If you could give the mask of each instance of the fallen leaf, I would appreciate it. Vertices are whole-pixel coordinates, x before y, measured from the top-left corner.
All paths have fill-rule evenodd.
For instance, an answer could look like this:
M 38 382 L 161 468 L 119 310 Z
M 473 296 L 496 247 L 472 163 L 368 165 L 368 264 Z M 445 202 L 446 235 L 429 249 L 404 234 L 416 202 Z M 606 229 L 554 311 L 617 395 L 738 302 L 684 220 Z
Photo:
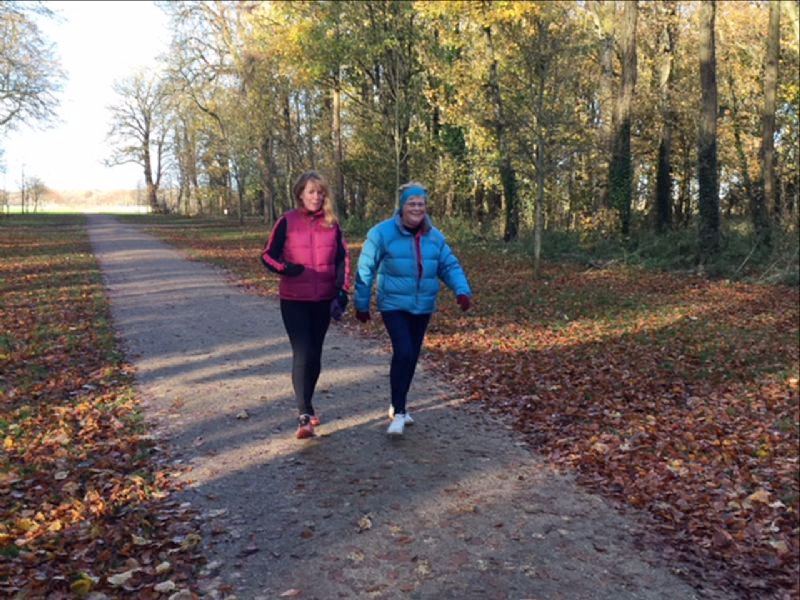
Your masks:
M 372 528 L 372 521 L 369 515 L 364 515 L 358 522 L 358 532 L 360 533 L 368 530 Z
M 129 581 L 130 581 L 134 574 L 138 569 L 134 569 L 107 577 L 108 583 L 115 587 L 119 587 L 125 585 Z
M 175 590 L 177 586 L 172 580 L 168 580 L 157 584 L 152 587 L 156 592 L 165 593 L 170 592 Z
M 782 540 L 771 540 L 768 542 L 771 547 L 775 548 L 778 553 L 782 555 L 789 553 L 789 547 L 787 543 Z
M 757 502 L 766 504 L 769 503 L 770 495 L 768 491 L 761 488 L 754 492 L 749 495 L 744 501 L 750 503 Z
M 185 550 L 189 550 L 195 547 L 202 541 L 202 537 L 196 533 L 189 533 L 186 537 L 181 544 L 181 549 Z
M 74 594 L 80 598 L 84 598 L 90 593 L 95 582 L 84 573 L 80 573 L 77 579 L 70 584 L 70 588 Z
M 58 532 L 62 530 L 63 528 L 63 523 L 60 519 L 56 519 L 47 527 L 48 531 L 53 532 Z
M 171 568 L 171 563 L 167 561 L 164 561 L 160 563 L 155 567 L 155 573 L 160 575 L 161 574 L 168 572 Z

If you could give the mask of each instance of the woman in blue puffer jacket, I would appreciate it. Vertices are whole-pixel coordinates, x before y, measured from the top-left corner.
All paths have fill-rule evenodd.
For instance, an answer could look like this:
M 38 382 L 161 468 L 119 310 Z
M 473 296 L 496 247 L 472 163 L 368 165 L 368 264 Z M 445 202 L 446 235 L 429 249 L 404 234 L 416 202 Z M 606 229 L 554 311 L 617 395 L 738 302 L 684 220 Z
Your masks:
M 436 309 L 436 302 L 441 280 L 455 293 L 460 308 L 465 312 L 470 306 L 472 293 L 464 271 L 441 231 L 435 228 L 426 212 L 428 196 L 427 190 L 416 181 L 400 187 L 399 209 L 393 217 L 376 225 L 369 230 L 359 258 L 355 285 L 354 306 L 358 320 L 365 324 L 370 318 L 369 307 L 374 281 L 377 289 L 377 306 L 391 340 L 393 351 L 390 373 L 391 396 L 390 423 L 387 432 L 390 436 L 402 436 L 405 426 L 414 422 L 406 407 L 406 400 L 431 315 Z

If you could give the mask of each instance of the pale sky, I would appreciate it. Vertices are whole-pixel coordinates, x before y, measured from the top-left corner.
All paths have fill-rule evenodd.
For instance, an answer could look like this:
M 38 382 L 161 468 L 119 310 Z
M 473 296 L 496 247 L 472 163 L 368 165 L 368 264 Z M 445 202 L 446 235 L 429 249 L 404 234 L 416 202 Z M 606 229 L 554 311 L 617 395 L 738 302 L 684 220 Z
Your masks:
M 151 2 L 133 1 L 92 1 L 46 2 L 47 6 L 62 18 L 53 20 L 41 20 L 40 25 L 44 37 L 54 44 L 67 78 L 59 95 L 58 122 L 51 128 L 39 131 L 28 127 L 19 128 L 0 141 L 4 149 L 5 174 L 0 173 L 0 187 L 12 192 L 19 189 L 23 167 L 26 179 L 36 175 L 48 188 L 59 190 L 100 190 L 133 189 L 143 185 L 142 167 L 127 165 L 106 168 L 102 162 L 112 153 L 105 140 L 111 124 L 107 106 L 117 102 L 111 83 L 130 75 L 138 68 L 155 69 L 155 57 L 166 51 L 169 39 L 167 16 Z

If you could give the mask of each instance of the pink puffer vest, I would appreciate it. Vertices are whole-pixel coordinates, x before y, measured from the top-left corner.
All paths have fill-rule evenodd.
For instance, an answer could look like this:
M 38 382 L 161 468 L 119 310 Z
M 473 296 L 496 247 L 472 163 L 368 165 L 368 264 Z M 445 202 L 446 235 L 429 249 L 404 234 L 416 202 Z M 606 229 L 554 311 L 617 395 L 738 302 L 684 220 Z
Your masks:
M 321 212 L 312 214 L 295 209 L 285 213 L 286 225 L 286 238 L 283 250 L 283 262 L 301 264 L 305 266 L 303 273 L 295 277 L 281 277 L 279 289 L 280 298 L 290 300 L 317 301 L 333 299 L 337 292 L 335 285 L 336 273 L 337 234 L 339 226 L 328 227 Z

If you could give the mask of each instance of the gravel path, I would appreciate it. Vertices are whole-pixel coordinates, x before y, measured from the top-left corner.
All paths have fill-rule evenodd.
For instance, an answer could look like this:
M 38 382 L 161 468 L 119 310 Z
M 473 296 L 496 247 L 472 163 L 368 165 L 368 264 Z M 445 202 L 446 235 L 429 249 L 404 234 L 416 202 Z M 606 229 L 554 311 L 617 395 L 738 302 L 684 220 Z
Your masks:
M 209 561 L 202 582 L 205 597 L 333 599 L 337 598 L 486 599 L 669 599 L 725 597 L 706 589 L 702 594 L 677 575 L 681 566 L 658 564 L 657 548 L 645 552 L 635 542 L 640 527 L 599 498 L 580 490 L 569 477 L 554 473 L 501 422 L 459 402 L 457 391 L 421 368 L 408 401 L 417 421 L 399 441 L 386 437 L 389 356 L 373 343 L 348 336 L 333 323 L 326 340 L 315 405 L 323 421 L 317 439 L 294 440 L 295 419 L 290 380 L 290 350 L 276 301 L 243 292 L 220 269 L 185 259 L 177 250 L 110 216 L 91 215 L 88 229 L 111 299 L 113 320 L 135 370 L 147 417 L 188 470 L 185 498 L 204 514 L 203 535 Z

